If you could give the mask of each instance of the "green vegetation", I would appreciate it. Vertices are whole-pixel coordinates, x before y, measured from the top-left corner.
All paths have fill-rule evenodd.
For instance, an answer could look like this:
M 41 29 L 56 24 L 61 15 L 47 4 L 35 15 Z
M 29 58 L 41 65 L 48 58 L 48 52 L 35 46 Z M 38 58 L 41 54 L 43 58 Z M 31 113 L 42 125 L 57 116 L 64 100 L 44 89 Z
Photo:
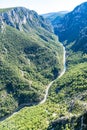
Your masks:
M 5 24 L 3 30 L 0 34 L 0 83 L 0 101 L 1 105 L 0 110 L 0 117 L 7 115 L 17 108 L 20 105 L 25 103 L 29 103 L 31 106 L 33 103 L 37 103 L 43 99 L 45 90 L 48 83 L 56 78 L 59 74 L 62 68 L 62 61 L 61 63 L 62 55 L 62 45 L 58 44 L 56 36 L 45 30 L 40 28 L 38 32 L 32 29 L 32 33 L 28 34 L 28 33 L 18 31 L 18 30 L 6 25 Z M 44 36 L 47 40 L 47 41 L 43 39 Z M 44 35 L 42 34 L 47 33 Z
M 79 116 L 85 111 L 87 110 L 87 99 L 86 101 L 87 97 L 86 91 L 87 85 L 86 77 L 87 79 L 87 72 L 86 67 L 87 69 L 87 64 L 86 62 L 82 63 L 77 63 L 71 62 L 71 66 L 70 63 L 69 63 L 67 71 L 63 76 L 54 83 L 50 90 L 48 99 L 46 103 L 41 105 L 33 106 L 29 108 L 24 108 L 13 116 L 0 123 L 0 129 L 5 130 L 10 130 L 12 129 L 17 130 L 15 129 L 21 130 L 21 129 L 25 130 L 29 129 L 30 130 L 34 129 L 39 130 L 37 129 L 46 130 L 46 129 L 51 130 L 53 127 L 54 129 L 55 130 L 59 130 L 57 129 L 64 130 L 62 129 L 71 130 L 76 129 L 78 126 L 81 119 Z M 80 57 L 78 57 L 78 62 Z M 60 123 L 63 121 L 63 124 Z M 66 59 L 69 60 L 69 58 Z M 72 61 L 74 60 L 73 58 Z M 79 128 L 81 127 L 80 125 Z M 80 121 L 78 121 L 79 119 Z
M 70 130 L 77 129 L 75 128 L 79 125 L 78 118 L 81 122 L 81 118 L 79 117 L 83 112 L 87 110 L 87 92 L 86 94 L 87 82 L 86 80 L 87 76 L 87 72 L 86 67 L 87 69 L 87 63 L 80 63 L 82 64 L 78 64 L 72 67 L 72 69 L 68 69 L 64 76 L 57 80 L 51 88 L 50 90 L 48 99 L 46 103 L 41 105 L 33 106 L 29 108 L 28 107 L 24 108 L 13 116 L 0 123 L 0 129 L 5 130 L 13 130 L 11 129 L 17 130 L 15 129 L 21 130 L 21 129 L 25 130 L 29 129 L 30 130 L 34 129 L 37 130 L 41 129 L 42 130 L 46 130 L 46 129 L 50 130 L 53 128 L 55 129 L 53 130 L 58 130 L 58 129 L 62 130 L 66 128 L 66 130 Z M 62 120 L 65 123 L 61 124 Z M 77 125 L 76 123 L 77 121 Z M 79 127 L 80 129 L 80 126 Z
M 76 97 L 76 100 L 81 98 L 84 93 L 85 93 L 87 86 L 87 82 L 86 80 L 87 76 L 87 72 L 86 67 L 87 69 L 87 63 L 80 63 L 82 64 L 78 64 L 73 67 L 69 69 L 68 69 L 64 76 L 54 83 L 53 87 L 51 87 L 49 95 L 49 99 L 56 103 L 60 103 L 59 102 L 61 103 L 67 101 L 65 102 L 69 102 L 72 100 L 70 99 L 75 100 Z
M 70 43 L 64 43 L 66 47 L 67 52 L 66 61 L 67 68 L 66 72 L 62 77 L 57 79 L 51 87 L 49 91 L 48 100 L 43 104 L 38 104 L 43 98 L 46 86 L 49 82 L 55 79 L 63 69 L 62 58 L 63 50 L 61 45 L 57 43 L 57 38 L 51 33 L 40 27 L 37 27 L 29 33 L 25 31 L 26 25 L 23 25 L 23 32 L 19 32 L 18 30 L 13 28 L 9 26 L 5 26 L 2 30 L 0 36 L 0 72 L 1 76 L 0 83 L 0 113 L 1 113 L 0 117 L 4 117 L 10 113 L 22 104 L 27 103 L 31 105 L 35 105 L 36 106 L 26 107 L 15 113 L 11 116 L 0 123 L 0 129 L 3 130 L 53 130 L 51 129 L 58 130 L 86 130 L 87 128 L 87 70 L 87 55 L 85 50 L 86 44 L 86 40 L 81 38 L 78 43 L 74 42 Z M 75 40 L 71 39 L 74 36 L 70 36 L 70 40 L 73 41 Z M 85 40 L 85 46 L 83 44 L 82 49 L 80 45 L 84 43 Z M 63 40 L 66 38 L 62 36 Z
M 29 107 L 24 108 L 17 113 L 13 116 L 9 118 L 3 122 L 0 123 L 0 129 L 5 130 L 5 129 L 8 130 L 14 130 L 12 129 L 17 130 L 17 129 L 20 130 L 29 130 L 27 129 L 32 130 L 37 130 L 41 129 L 42 130 L 46 130 L 48 127 L 51 121 L 54 121 L 52 120 L 57 119 L 58 115 L 63 114 L 67 111 L 66 110 L 63 105 L 60 106 L 56 104 L 49 102 L 46 103 L 42 105 L 34 106 L 29 108 Z M 62 108 L 62 112 L 61 110 Z
M 55 102 L 55 104 L 65 104 L 66 107 L 67 105 L 67 112 L 71 114 L 69 115 L 68 113 L 68 116 L 64 114 L 63 117 L 64 118 L 60 118 L 52 122 L 50 126 L 49 125 L 49 130 L 52 128 L 54 128 L 54 130 L 61 129 L 59 130 L 67 129 L 72 130 L 76 130 L 81 128 L 81 118 L 83 115 L 84 121 L 85 121 L 87 117 L 84 117 L 83 114 L 86 110 L 87 112 L 87 54 L 80 51 L 76 52 L 74 52 L 70 49 L 73 43 L 71 43 L 66 47 L 67 53 L 67 58 L 66 56 L 67 69 L 66 73 L 59 79 L 55 82 L 51 88 L 49 93 L 49 97 L 48 100 L 52 101 L 50 102 Z M 82 125 L 82 130 L 84 129 L 86 130 L 87 128 L 87 123 L 83 123 L 86 124 L 83 126 Z M 85 129 L 84 127 L 85 126 Z

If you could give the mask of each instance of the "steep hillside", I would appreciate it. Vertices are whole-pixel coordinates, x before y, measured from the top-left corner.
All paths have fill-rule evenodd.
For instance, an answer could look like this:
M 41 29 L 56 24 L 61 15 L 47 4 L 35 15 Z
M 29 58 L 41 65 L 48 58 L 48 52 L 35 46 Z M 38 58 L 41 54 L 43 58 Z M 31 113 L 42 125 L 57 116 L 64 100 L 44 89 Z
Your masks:
M 53 121 L 49 127 L 49 129 L 52 128 L 54 128 L 54 130 L 60 129 L 60 130 L 64 129 L 75 130 L 81 130 L 79 129 L 86 130 L 87 128 L 87 113 L 86 115 L 87 109 L 87 68 L 87 62 L 79 64 L 73 66 L 75 67 L 70 67 L 67 71 L 63 77 L 56 82 L 55 83 L 51 88 L 49 96 L 49 100 L 51 100 L 51 101 L 59 104 L 59 103 L 64 105 L 67 107 L 66 111 L 68 112 L 67 116 L 65 112 L 65 114 L 61 114 L 59 118 L 58 118 L 54 121 Z M 83 114 L 84 113 L 86 114 Z
M 50 25 L 46 24 L 46 22 L 43 18 L 33 11 L 28 10 L 24 8 L 13 8 L 9 9 L 1 10 L 0 17 L 0 69 L 0 117 L 2 117 L 8 115 L 8 114 L 13 112 L 18 106 L 28 103 L 28 105 L 36 104 L 38 103 L 43 99 L 46 87 L 50 81 L 54 80 L 59 74 L 62 69 L 62 65 L 63 63 L 61 62 L 63 51 L 62 45 L 57 41 L 57 37 L 52 33 L 47 30 L 51 30 L 51 29 Z M 26 30 L 25 28 L 26 25 Z
M 66 45 L 72 43 L 70 42 L 74 42 L 72 49 L 75 51 L 81 51 L 86 52 L 87 48 L 86 39 L 87 23 L 87 13 L 86 15 L 87 9 L 87 2 L 84 3 L 78 6 L 71 12 L 70 12 L 67 14 L 60 20 L 55 24 L 54 25 L 54 29 L 55 35 L 56 33 L 59 37 L 59 40 L 63 42 L 66 41 Z M 82 50 L 81 48 L 82 46 Z
M 87 64 L 87 19 L 86 15 L 87 9 L 87 2 L 84 3 L 78 6 L 71 12 L 67 14 L 62 18 L 55 24 L 54 25 L 54 29 L 55 33 L 59 36 L 59 40 L 63 42 L 63 43 L 66 47 L 66 58 L 67 70 L 65 74 L 62 78 L 55 82 L 55 83 L 51 89 L 49 95 L 49 100 L 58 104 L 65 104 L 66 111 L 69 113 L 67 115 L 63 113 L 54 121 L 50 124 L 48 128 L 49 130 L 52 129 L 56 130 L 60 129 L 61 130 L 65 129 L 74 130 L 86 130 L 87 128 L 87 93 L 86 95 L 87 87 L 87 81 L 86 83 L 87 77 L 87 70 L 86 72 Z
M 81 130 L 86 130 L 87 126 L 87 113 L 86 115 L 87 107 L 87 72 L 86 67 L 87 69 L 87 63 L 83 63 L 76 65 L 68 70 L 65 74 L 64 76 L 57 80 L 51 88 L 47 102 L 45 104 L 39 105 L 32 107 L 27 107 L 16 113 L 15 114 L 4 121 L 0 123 L 0 129 L 7 130 L 14 130 L 18 129 L 19 130 L 24 129 L 22 130 L 32 129 L 39 130 L 37 129 L 46 130 L 52 130 L 52 129 L 56 130 L 60 129 L 59 130 L 67 129 L 65 130 L 78 130 L 83 129 Z
M 0 18 L 1 18 L 0 20 L 8 25 L 12 26 L 13 27 L 19 29 L 17 30 L 28 32 L 33 30 L 31 29 L 39 29 L 37 28 L 41 27 L 47 30 L 52 32 L 52 31 L 51 27 L 48 23 L 43 17 L 38 15 L 35 11 L 31 10 L 21 7 L 16 7 L 18 8 L 14 7 L 16 8 L 12 8 L 4 9 L 0 10 Z
M 74 52 L 80 51 L 87 54 L 87 27 L 86 27 L 81 30 L 79 35 L 77 39 L 76 40 L 75 44 L 72 45 L 71 48 Z
M 66 130 L 64 129 L 69 130 L 87 130 L 87 113 L 85 113 L 80 116 L 76 117 L 74 116 L 70 118 L 64 117 L 65 118 L 60 118 L 60 119 L 55 121 L 55 122 L 52 123 L 52 126 L 49 127 L 48 130 L 52 130 L 52 129 L 56 130 L 60 129 L 61 130 Z
M 59 36 L 59 40 L 62 41 L 66 48 L 66 63 L 67 69 L 64 75 L 56 80 L 49 90 L 49 95 L 47 100 L 45 103 L 30 107 L 26 107 L 19 111 L 0 123 L 0 129 L 5 130 L 22 130 L 20 129 L 27 130 L 41 130 L 86 130 L 87 128 L 87 53 L 87 41 L 86 43 L 87 38 L 86 27 L 87 21 L 86 23 L 87 1 L 77 7 L 71 12 L 67 14 L 56 23 L 54 25 L 54 29 L 55 33 Z M 22 31 L 20 35 L 23 36 L 19 46 L 17 48 L 17 42 L 10 45 L 16 45 L 17 49 L 15 50 L 16 54 L 14 58 L 14 53 L 7 53 L 9 49 L 8 45 L 3 46 L 1 60 L 1 66 L 3 62 L 4 68 L 9 66 L 7 62 L 13 66 L 8 69 L 7 68 L 2 72 L 3 74 L 9 70 L 14 68 L 15 72 L 10 70 L 11 77 L 13 78 L 11 84 L 7 85 L 7 87 L 3 89 L 3 83 L 9 83 L 9 76 L 5 74 L 4 79 L 2 76 L 1 93 L 1 97 L 2 102 L 1 113 L 3 113 L 2 117 L 6 111 L 8 112 L 5 106 L 11 106 L 10 104 L 15 103 L 14 107 L 17 108 L 17 105 L 23 104 L 23 103 L 27 102 L 32 104 L 33 103 L 37 104 L 43 97 L 44 89 L 49 81 L 51 81 L 57 77 L 61 70 L 62 63 L 62 49 L 58 43 L 56 37 L 51 33 L 46 30 L 40 26 L 39 29 L 33 29 L 33 32 L 29 34 L 23 32 Z M 13 80 L 18 74 L 19 80 Z M 18 89 L 16 89 L 15 85 L 15 81 L 17 81 Z M 15 30 L 17 34 L 15 37 L 19 35 L 19 31 Z M 6 95 L 10 96 L 3 101 L 3 97 L 8 97 Z M 23 38 L 29 40 L 29 42 L 24 41 Z M 15 98 L 15 93 L 20 96 Z M 26 82 L 30 83 L 30 86 L 25 84 Z M 16 75 L 12 76 L 12 71 Z M 8 89 L 10 85 L 12 86 L 10 90 Z M 2 25 L 2 34 L 4 29 Z M 7 57 L 5 54 L 11 54 Z M 28 64 L 25 62 L 28 58 Z M 9 60 L 12 55 L 13 59 Z M 10 27 L 10 28 L 5 30 L 13 29 L 14 29 Z M 5 80 L 5 75 L 6 77 L 7 80 Z M 37 45 L 38 47 L 40 49 L 37 49 Z M 23 86 L 21 89 L 21 84 Z M 32 95 L 34 96 L 32 99 Z M 13 110 L 12 106 L 11 109 Z M 2 37 L 5 35 L 1 36 Z M 3 40 L 4 42 L 4 37 Z M 32 46 L 33 43 L 33 48 Z

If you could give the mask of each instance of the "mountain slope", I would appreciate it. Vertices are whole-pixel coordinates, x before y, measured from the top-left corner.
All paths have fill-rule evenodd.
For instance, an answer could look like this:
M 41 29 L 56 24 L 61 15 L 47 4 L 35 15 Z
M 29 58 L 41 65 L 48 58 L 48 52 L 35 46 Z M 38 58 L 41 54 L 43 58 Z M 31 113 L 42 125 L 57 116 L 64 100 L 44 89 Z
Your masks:
M 66 108 L 66 111 L 68 112 L 67 116 L 66 114 L 62 114 L 61 113 L 60 118 L 58 118 L 50 124 L 48 129 L 50 130 L 51 129 L 57 130 L 58 129 L 63 130 L 61 129 L 80 130 L 86 130 L 87 128 L 87 104 L 87 93 L 86 95 L 87 87 L 87 82 L 86 84 L 87 76 L 86 70 L 87 66 L 87 23 L 87 19 L 86 15 L 87 9 L 87 2 L 84 3 L 78 6 L 71 12 L 67 14 L 59 21 L 54 26 L 54 30 L 57 35 L 58 35 L 60 42 L 61 40 L 66 47 L 66 56 L 67 70 L 64 76 L 59 80 L 57 80 L 51 89 L 49 95 L 49 99 L 53 102 L 63 104 L 65 104 Z
M 59 11 L 61 12 L 57 12 L 44 14 L 42 16 L 49 21 L 53 23 L 54 23 L 59 19 L 63 17 L 64 17 L 65 14 L 69 12 L 67 11 Z
M 74 42 L 72 49 L 75 51 L 80 51 L 80 50 L 84 52 L 86 52 L 87 48 L 86 42 L 86 38 L 87 24 L 87 14 L 86 16 L 87 8 L 87 2 L 84 3 L 78 6 L 71 12 L 70 12 L 67 14 L 59 21 L 55 24 L 54 23 L 54 27 L 55 35 L 56 33 L 59 37 L 59 40 L 63 42 L 66 41 L 66 45 L 72 43 L 70 42 Z M 81 48 L 82 45 L 82 50 Z
M 49 99 L 53 102 L 63 104 L 67 107 L 66 111 L 68 112 L 67 116 L 66 113 L 60 115 L 60 118 L 58 118 L 50 125 L 49 129 L 52 128 L 55 130 L 60 129 L 60 130 L 65 129 L 76 130 L 83 129 L 81 130 L 87 129 L 87 124 L 86 119 L 87 121 L 87 115 L 85 118 L 86 113 L 87 109 L 87 72 L 86 74 L 87 62 L 79 64 L 73 66 L 72 68 L 70 67 L 62 78 L 56 82 L 55 83 L 51 88 L 49 96 Z M 81 122 L 83 116 L 84 120 L 85 121 L 83 121 L 85 125 L 81 125 L 82 121 Z M 83 114 L 84 112 L 85 114 Z
M 49 94 L 47 101 L 44 104 L 31 107 L 27 107 L 22 109 L 21 111 L 14 113 L 15 114 L 4 121 L 0 123 L 0 129 L 7 130 L 14 130 L 18 129 L 19 130 L 24 129 L 22 130 L 32 129 L 37 130 L 39 129 L 44 130 L 48 129 L 49 130 L 65 130 L 63 129 L 70 130 L 86 130 L 87 128 L 87 68 L 86 39 L 84 39 L 84 37 L 86 38 L 86 28 L 83 26 L 87 23 L 82 24 L 82 20 L 86 21 L 85 17 L 82 17 L 85 8 L 85 12 L 86 10 L 86 3 L 83 3 L 83 4 L 77 7 L 76 7 L 74 11 L 66 15 L 63 19 L 65 21 L 62 21 L 56 25 L 57 30 L 59 28 L 56 33 L 58 32 L 59 38 L 65 44 L 66 48 L 66 61 L 67 69 L 65 74 L 60 78 L 55 81 L 53 85 L 50 89 Z M 37 31 L 39 31 L 38 33 L 35 29 L 33 35 L 40 38 L 38 39 L 42 41 L 44 41 L 44 45 L 48 48 L 50 48 L 54 53 L 52 53 L 53 59 L 50 57 L 53 61 L 54 64 L 52 65 L 53 67 L 55 63 L 54 61 L 55 53 L 54 50 L 57 51 L 57 43 L 51 42 L 53 43 L 49 45 L 49 39 L 51 38 L 52 41 L 54 41 L 57 39 L 53 40 L 52 34 L 51 36 L 50 33 L 48 38 L 47 31 L 43 30 L 46 32 L 40 31 L 44 29 L 40 28 L 42 29 Z M 42 69 L 38 69 L 40 73 L 40 77 L 43 76 L 43 82 L 46 78 L 45 82 L 47 79 L 51 80 L 55 78 L 55 76 L 51 72 L 49 76 L 44 77 L 42 73 Z M 38 68 L 38 64 L 34 64 L 38 62 L 34 62 L 37 60 L 31 58 L 30 62 L 33 62 L 34 67 Z M 61 53 L 60 46 L 58 52 L 58 57 L 62 59 L 60 55 Z M 29 49 L 28 47 L 24 53 L 25 55 L 26 53 L 26 56 Z M 77 19 L 80 14 L 82 18 L 83 19 Z M 25 73 L 31 74 L 25 69 L 22 71 L 26 71 Z M 48 71 L 50 66 L 49 65 L 47 69 Z M 33 69 L 36 74 L 36 71 L 38 75 L 37 71 Z M 72 24 L 70 20 L 70 19 L 72 18 Z M 40 99 L 40 96 L 37 96 L 34 98 L 39 97 Z M 76 32 L 75 30 L 75 26 L 77 30 Z M 81 25 L 81 31 L 80 28 L 80 23 Z M 26 76 L 26 74 L 24 78 L 28 77 Z M 69 25 L 69 29 L 68 31 L 68 27 Z M 72 36 L 72 32 L 74 32 L 73 34 Z M 36 41 L 36 37 L 34 40 Z M 41 63 L 41 67 L 43 66 Z M 44 74 L 48 74 L 48 72 Z M 41 92 L 43 89 L 42 87 Z M 6 49 L 3 50 L 6 51 Z M 68 18 L 68 23 L 67 21 Z M 79 22 L 77 21 L 80 20 Z M 71 28 L 71 33 L 70 31 Z M 38 44 L 41 45 L 43 44 Z M 29 57 L 29 52 L 28 55 Z M 45 72 L 45 67 L 44 70 Z M 55 71 L 58 72 L 60 71 Z
M 63 51 L 62 45 L 57 41 L 57 37 L 52 33 L 50 25 L 46 24 L 46 21 L 40 16 L 39 16 L 33 11 L 28 10 L 24 8 L 13 8 L 9 9 L 1 10 L 0 17 L 0 69 L 0 117 L 3 117 L 14 111 L 18 106 L 28 103 L 28 105 L 36 104 L 40 102 L 43 99 L 46 87 L 48 83 L 56 78 L 59 74 L 62 69 L 63 63 L 61 62 Z M 24 18 L 26 22 L 24 24 Z
M 5 23 L 6 23 L 6 24 L 18 29 L 18 30 L 28 32 L 28 31 L 32 31 L 32 29 L 38 29 L 40 27 L 45 28 L 47 30 L 52 32 L 52 31 L 51 27 L 43 17 L 38 15 L 35 11 L 31 10 L 21 7 L 16 7 L 14 8 L 4 9 L 0 11 L 1 13 L 0 12 L 1 21 Z
M 84 64 L 80 64 L 76 65 L 68 70 L 65 74 L 64 76 L 57 80 L 51 88 L 47 102 L 45 104 L 39 105 L 32 107 L 27 107 L 16 113 L 11 117 L 0 123 L 0 128 L 4 130 L 4 129 L 11 130 L 15 127 L 15 129 L 19 129 L 20 130 L 22 128 L 26 130 L 27 129 L 36 129 L 36 130 L 40 129 L 44 130 L 46 129 L 50 130 L 53 129 L 55 130 L 60 129 L 60 130 L 64 129 L 68 129 L 73 130 L 73 129 L 78 130 L 82 128 L 82 130 L 87 128 L 87 124 L 86 120 L 87 114 L 83 114 L 86 110 L 87 112 L 87 92 L 86 94 L 87 88 L 87 72 L 86 74 L 87 63 L 82 63 Z M 82 121 L 83 120 L 84 125 L 81 125 Z M 32 123 L 31 121 L 32 119 Z

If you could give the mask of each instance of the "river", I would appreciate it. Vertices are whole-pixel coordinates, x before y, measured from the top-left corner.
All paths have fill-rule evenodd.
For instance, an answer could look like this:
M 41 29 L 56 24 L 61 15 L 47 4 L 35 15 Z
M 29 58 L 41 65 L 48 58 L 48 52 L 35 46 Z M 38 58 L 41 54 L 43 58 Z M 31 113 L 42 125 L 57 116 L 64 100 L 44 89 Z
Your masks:
M 29 103 L 20 105 L 13 113 L 0 119 L 0 122 L 4 121 L 5 119 L 10 118 L 14 115 L 18 113 L 16 112 L 18 112 L 23 108 L 27 106 L 32 107 L 32 106 L 42 104 L 46 102 L 48 95 L 49 90 L 53 83 L 58 79 L 63 76 L 66 70 L 66 51 L 64 45 L 63 48 L 63 69 L 59 76 L 54 80 L 50 82 L 47 86 L 46 91 L 45 89 L 45 94 L 43 100 L 37 104 L 33 104 L 33 105 Z
M 48 92 L 50 88 L 55 81 L 56 80 L 63 76 L 66 70 L 66 51 L 64 45 L 63 48 L 63 66 L 64 66 L 62 71 L 58 77 L 56 79 L 49 83 L 49 84 L 46 89 L 44 99 L 39 103 L 41 104 L 45 103 L 47 99 L 48 95 Z

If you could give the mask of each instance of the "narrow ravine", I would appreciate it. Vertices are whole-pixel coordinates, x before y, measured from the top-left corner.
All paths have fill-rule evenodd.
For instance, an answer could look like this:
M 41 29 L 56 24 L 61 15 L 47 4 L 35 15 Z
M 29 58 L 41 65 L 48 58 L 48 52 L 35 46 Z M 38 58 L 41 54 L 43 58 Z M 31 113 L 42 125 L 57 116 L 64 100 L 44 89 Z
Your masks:
M 64 74 L 66 70 L 66 53 L 64 45 L 63 47 L 63 66 L 64 66 L 62 71 L 58 77 L 54 80 L 50 82 L 47 86 L 46 90 L 45 91 L 45 95 L 42 101 L 37 104 L 33 104 L 33 105 L 29 103 L 25 103 L 21 105 L 11 114 L 0 119 L 0 122 L 4 121 L 6 119 L 10 118 L 14 115 L 18 113 L 21 109 L 27 106 L 32 107 L 36 105 L 42 104 L 46 102 L 48 95 L 49 90 L 52 85 L 54 82 L 55 81 L 64 75 Z M 23 74 L 22 73 L 22 75 L 23 75 Z

